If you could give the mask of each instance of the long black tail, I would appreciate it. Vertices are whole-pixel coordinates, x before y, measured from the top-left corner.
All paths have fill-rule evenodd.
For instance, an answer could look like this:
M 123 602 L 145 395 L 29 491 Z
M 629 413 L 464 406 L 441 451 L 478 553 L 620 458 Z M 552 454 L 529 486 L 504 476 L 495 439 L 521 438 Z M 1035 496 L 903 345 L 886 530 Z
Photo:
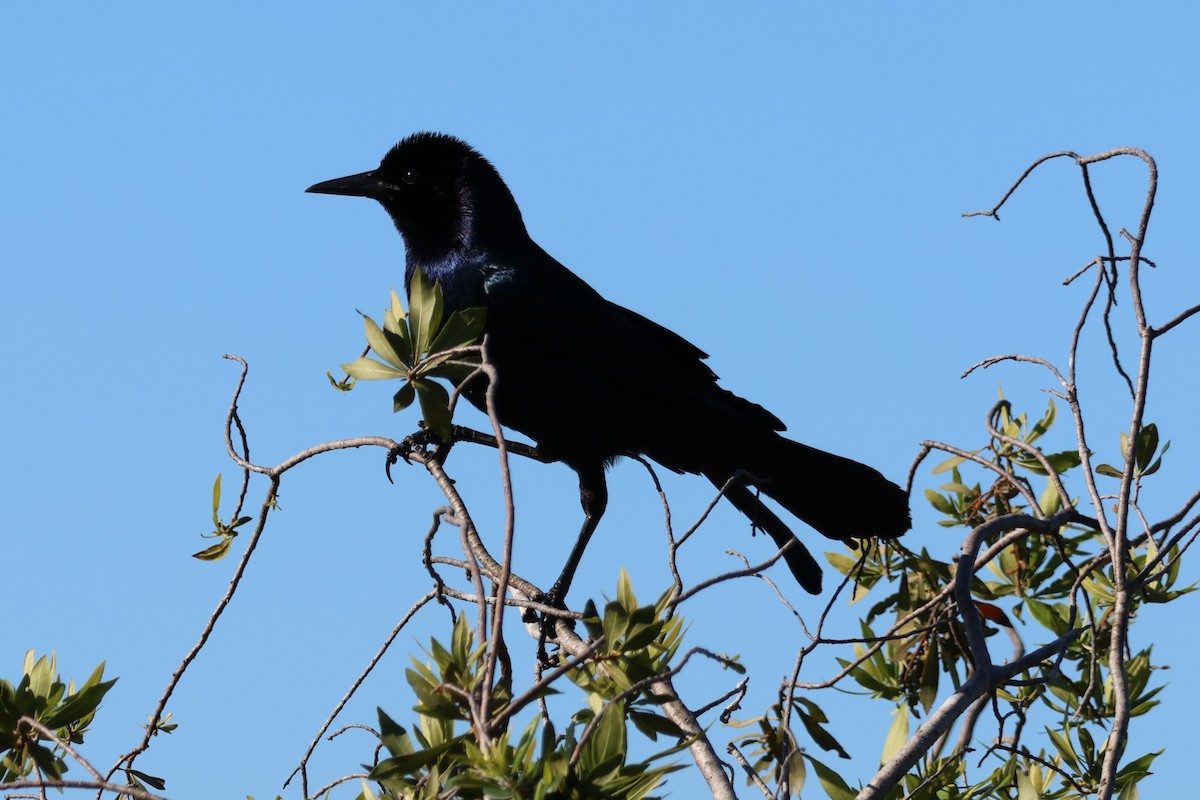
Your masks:
M 892 539 L 900 536 L 911 527 L 907 493 L 869 466 L 774 435 L 745 448 L 742 468 L 748 473 L 747 480 L 798 518 L 826 537 L 845 541 L 877 537 Z M 810 553 L 782 520 L 759 501 L 744 484 L 739 483 L 727 488 L 726 495 L 731 503 L 769 535 L 780 549 L 792 542 L 784 551 L 785 561 L 801 586 L 810 593 L 819 593 L 821 588 L 821 569 Z M 704 472 L 717 487 L 724 486 L 734 474 L 728 467 Z

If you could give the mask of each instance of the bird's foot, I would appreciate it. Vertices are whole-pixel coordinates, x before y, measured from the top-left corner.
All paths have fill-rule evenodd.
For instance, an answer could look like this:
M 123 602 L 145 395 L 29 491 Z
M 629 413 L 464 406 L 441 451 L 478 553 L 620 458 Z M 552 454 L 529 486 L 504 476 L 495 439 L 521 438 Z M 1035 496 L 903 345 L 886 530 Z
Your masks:
M 568 617 L 544 611 L 540 612 L 531 608 L 526 608 L 522 615 L 522 621 L 529 625 L 537 625 L 539 630 L 538 641 L 538 658 L 543 665 L 550 666 L 555 663 L 555 658 L 547 653 L 546 644 L 557 640 L 557 626 L 561 621 L 573 628 L 573 621 Z M 557 584 L 548 592 L 536 595 L 530 599 L 539 604 L 563 611 L 567 611 L 563 597 L 565 594 Z
M 455 440 L 453 433 L 450 442 L 443 441 L 435 433 L 427 428 L 423 428 L 406 437 L 389 450 L 386 457 L 385 472 L 389 482 L 393 482 L 391 474 L 391 467 L 401 459 L 407 464 L 412 464 L 411 455 L 417 453 L 422 461 L 432 458 L 440 462 L 444 460 Z

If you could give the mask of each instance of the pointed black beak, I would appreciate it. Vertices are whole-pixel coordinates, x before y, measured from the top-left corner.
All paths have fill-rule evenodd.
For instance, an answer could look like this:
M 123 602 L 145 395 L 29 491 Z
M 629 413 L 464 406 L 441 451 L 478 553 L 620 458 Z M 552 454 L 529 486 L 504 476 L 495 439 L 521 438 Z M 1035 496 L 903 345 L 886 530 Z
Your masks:
M 374 170 L 318 183 L 308 188 L 305 192 L 366 197 L 376 199 L 382 198 L 391 187 L 378 179 Z

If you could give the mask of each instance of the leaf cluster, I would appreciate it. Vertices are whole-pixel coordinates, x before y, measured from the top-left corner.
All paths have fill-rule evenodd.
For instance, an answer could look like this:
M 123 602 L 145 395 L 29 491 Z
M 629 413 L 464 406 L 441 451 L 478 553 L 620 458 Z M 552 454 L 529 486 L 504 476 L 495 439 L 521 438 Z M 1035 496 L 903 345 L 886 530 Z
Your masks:
M 25 778 L 36 770 L 44 780 L 60 780 L 68 768 L 59 740 L 72 745 L 81 744 L 103 698 L 117 680 L 103 681 L 104 663 L 98 666 L 83 684 L 76 687 L 73 681 L 64 682 L 56 673 L 56 657 L 52 653 L 35 659 L 34 650 L 25 654 L 22 677 L 15 685 L 6 680 L 0 680 L 0 784 Z M 50 740 L 23 719 L 32 719 L 54 732 L 56 739 Z
M 208 534 L 203 534 L 204 538 L 217 538 L 217 542 L 201 551 L 193 554 L 194 558 L 205 561 L 217 561 L 223 559 L 228 554 L 231 544 L 238 534 L 238 528 L 251 521 L 253 517 L 245 516 L 238 516 L 227 523 L 221 520 L 219 513 L 221 494 L 221 483 L 222 477 L 219 473 L 214 482 L 212 490 L 212 518 L 215 530 Z
M 807 780 L 808 766 L 813 767 L 822 788 L 829 797 L 850 800 L 856 794 L 836 771 L 804 751 L 783 710 L 790 706 L 791 712 L 798 719 L 811 740 L 825 751 L 832 752 L 845 759 L 851 757 L 827 728 L 830 719 L 812 699 L 783 691 L 776 702 L 762 716 L 755 719 L 730 722 L 735 727 L 757 729 L 734 740 L 734 744 L 747 750 L 752 758 L 751 767 L 762 780 L 771 785 L 786 786 L 790 795 L 799 797 Z
M 415 659 L 406 677 L 416 697 L 417 723 L 410 731 L 379 710 L 380 742 L 388 756 L 369 769 L 376 788 L 365 786 L 359 799 L 408 798 L 432 800 L 449 792 L 464 798 L 526 798 L 564 800 L 646 799 L 676 765 L 657 763 L 687 744 L 680 729 L 656 711 L 662 700 L 648 689 L 649 680 L 667 669 L 682 640 L 682 622 L 666 616 L 666 599 L 652 606 L 639 606 L 627 576 L 622 573 L 616 599 L 607 604 L 603 615 L 584 620 L 589 631 L 602 638 L 593 654 L 565 673 L 585 694 L 585 704 L 572 715 L 565 731 L 558 735 L 552 722 L 535 715 L 520 731 L 510 730 L 507 723 L 519 709 L 557 692 L 547 683 L 514 699 L 503 682 L 492 687 L 496 713 L 490 721 L 479 720 L 477 699 L 482 686 L 486 645 L 479 643 L 462 614 L 457 618 L 449 647 L 433 640 L 424 660 Z M 652 741 L 662 734 L 682 741 L 642 760 L 630 755 L 628 733 L 630 724 Z
M 1061 642 L 1058 654 L 986 698 L 996 733 L 984 736 L 994 769 L 970 780 L 963 750 L 943 756 L 941 743 L 896 787 L 896 797 L 940 799 L 996 797 L 1083 798 L 1095 792 L 1100 781 L 1108 730 L 1117 713 L 1107 653 L 1117 603 L 1106 539 L 1099 530 L 1077 521 L 1049 531 L 1022 530 L 1003 521 L 1023 515 L 1044 519 L 1065 507 L 1058 491 L 1083 463 L 1079 450 L 1041 450 L 1058 418 L 1054 400 L 1037 420 L 999 404 L 988 443 L 966 456 L 957 455 L 935 466 L 932 472 L 950 479 L 924 495 L 941 516 L 940 526 L 993 530 L 981 543 L 987 562 L 971 574 L 971 594 L 986 636 L 1011 660 L 1025 653 L 1024 639 Z M 865 611 L 853 657 L 839 659 L 848 677 L 870 696 L 898 704 L 880 761 L 888 761 L 910 737 L 910 720 L 928 715 L 946 691 L 957 691 L 976 668 L 951 586 L 963 564 L 945 563 L 923 550 L 910 552 L 899 543 L 885 543 L 858 559 L 831 552 L 827 557 L 838 571 L 855 579 L 852 602 L 877 597 Z M 1137 538 L 1128 555 L 1127 581 L 1137 586 L 1132 614 L 1140 603 L 1168 602 L 1193 589 L 1177 586 L 1180 550 L 1148 535 Z M 778 705 L 755 737 L 758 773 L 779 783 L 785 774 L 793 791 L 803 784 L 805 766 L 816 762 L 798 754 L 794 734 L 782 723 Z M 1154 667 L 1149 647 L 1124 660 L 1130 715 L 1142 715 L 1155 706 L 1163 685 L 1153 685 Z M 1135 482 L 1155 473 L 1169 444 L 1160 447 L 1159 430 L 1152 424 L 1141 429 L 1132 461 Z M 1157 754 L 1152 752 L 1124 763 L 1117 780 L 1123 797 L 1136 796 L 1136 783 Z M 1023 736 L 1034 712 L 1051 721 L 1036 750 L 1025 749 Z M 822 786 L 831 797 L 854 796 L 842 779 L 823 765 Z M 811 724 L 812 711 L 799 704 L 792 707 L 813 740 L 827 750 L 834 749 Z M 972 716 L 958 746 L 971 749 L 976 718 Z M 1100 465 L 1097 474 L 1123 476 L 1115 467 Z M 1128 437 L 1121 436 L 1122 456 L 1129 455 Z
M 479 307 L 460 310 L 446 315 L 443 295 L 439 284 L 430 282 L 419 267 L 414 272 L 409 287 L 410 309 L 405 312 L 394 290 L 391 294 L 391 303 L 384 316 L 384 324 L 381 328 L 371 317 L 364 315 L 365 333 L 369 348 L 378 358 L 363 356 L 341 366 L 353 380 L 379 380 L 400 379 L 406 383 L 393 396 L 393 411 L 399 412 L 418 400 L 425 426 L 445 442 L 450 438 L 451 415 L 448 390 L 434 379 L 441 378 L 457 382 L 464 380 L 476 370 L 480 359 L 477 352 L 460 352 L 477 344 L 483 333 L 486 309 Z M 336 388 L 347 390 L 350 386 L 333 382 Z

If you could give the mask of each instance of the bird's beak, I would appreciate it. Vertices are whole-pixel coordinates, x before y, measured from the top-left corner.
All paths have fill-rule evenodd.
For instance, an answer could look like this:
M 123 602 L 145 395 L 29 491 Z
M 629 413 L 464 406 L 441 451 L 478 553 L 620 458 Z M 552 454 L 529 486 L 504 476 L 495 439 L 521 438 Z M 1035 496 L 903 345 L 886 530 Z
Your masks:
M 374 171 L 369 171 L 361 173 L 318 183 L 308 188 L 305 192 L 337 195 L 356 196 L 378 199 L 384 196 L 390 187 L 378 179 Z

